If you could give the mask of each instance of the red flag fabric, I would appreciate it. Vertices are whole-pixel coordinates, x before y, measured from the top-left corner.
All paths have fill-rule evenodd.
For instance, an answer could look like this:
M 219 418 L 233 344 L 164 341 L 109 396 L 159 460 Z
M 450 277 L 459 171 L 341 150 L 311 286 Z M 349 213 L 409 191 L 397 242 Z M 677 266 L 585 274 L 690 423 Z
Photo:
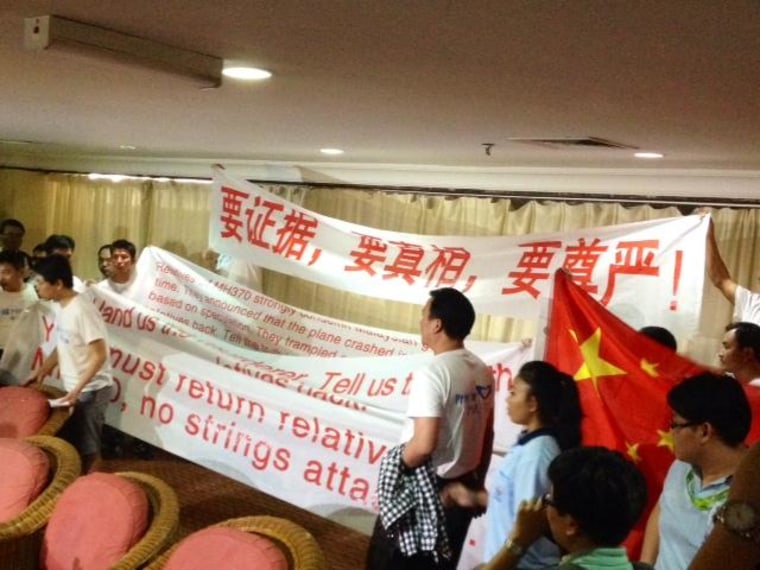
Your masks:
M 584 445 L 599 445 L 619 451 L 636 463 L 647 479 L 650 509 L 658 499 L 667 470 L 673 459 L 672 440 L 669 429 L 672 413 L 667 404 L 666 396 L 672 386 L 687 377 L 704 371 L 702 367 L 641 334 L 611 313 L 575 283 L 567 272 L 558 269 L 554 278 L 554 287 L 545 358 L 559 369 L 575 378 L 579 390 L 584 416 L 582 429 Z M 627 542 L 631 553 L 637 555 L 641 536 Z M 637 528 L 641 534 L 645 518 Z

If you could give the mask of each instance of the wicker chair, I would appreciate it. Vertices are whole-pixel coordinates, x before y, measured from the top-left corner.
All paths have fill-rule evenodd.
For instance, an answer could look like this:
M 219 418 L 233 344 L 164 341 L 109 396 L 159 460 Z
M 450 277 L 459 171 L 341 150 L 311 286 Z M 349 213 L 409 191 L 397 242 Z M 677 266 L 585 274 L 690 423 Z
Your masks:
M 144 535 L 111 570 L 129 570 L 140 568 L 167 548 L 175 538 L 179 525 L 179 504 L 176 494 L 172 488 L 162 480 L 147 474 L 135 472 L 121 472 L 116 474 L 139 485 L 146 493 L 150 502 L 151 516 L 148 529 Z
M 276 543 L 287 556 L 290 570 L 326 570 L 327 566 L 322 550 L 313 536 L 301 526 L 293 522 L 283 518 L 268 516 L 251 516 L 231 519 L 218 523 L 213 527 L 229 527 L 260 535 Z M 159 570 L 164 568 L 178 544 L 175 544 L 172 548 L 156 559 L 148 566 L 146 570 Z
M 81 463 L 77 451 L 68 443 L 55 437 L 35 435 L 25 440 L 41 448 L 49 457 L 51 464 L 50 482 L 40 495 L 31 503 L 23 513 L 11 520 L 0 524 L 0 568 L 36 568 L 38 563 L 44 525 L 46 524 L 61 493 L 69 485 L 80 475 Z
M 52 436 L 58 433 L 70 415 L 70 408 L 66 407 L 60 407 L 56 408 L 52 408 L 49 418 L 45 423 L 38 431 L 36 435 L 41 435 Z M 50 399 L 56 399 L 64 396 L 65 392 L 57 388 L 50 386 L 42 386 L 41 391 Z

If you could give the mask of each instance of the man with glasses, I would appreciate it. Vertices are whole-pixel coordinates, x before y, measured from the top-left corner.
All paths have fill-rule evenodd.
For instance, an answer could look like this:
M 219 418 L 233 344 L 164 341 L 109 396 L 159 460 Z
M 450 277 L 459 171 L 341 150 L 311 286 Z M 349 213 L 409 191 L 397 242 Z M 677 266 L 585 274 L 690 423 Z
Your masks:
M 668 395 L 668 403 L 673 413 L 670 434 L 676 459 L 667 474 L 659 500 L 648 520 L 641 559 L 654 564 L 657 570 L 685 570 L 711 530 L 714 513 L 727 499 L 732 478 L 747 449 L 744 442 L 749 431 L 752 417 L 748 400 L 740 383 L 733 377 L 704 373 L 685 380 L 671 389 Z
M 646 484 L 643 476 L 634 465 L 618 452 L 599 447 L 581 447 L 565 451 L 555 458 L 549 466 L 548 475 L 552 490 L 546 496 L 522 503 L 513 530 L 499 552 L 481 570 L 512 570 L 520 567 L 520 560 L 524 552 L 536 539 L 549 533 L 565 554 L 558 565 L 550 568 L 558 570 L 651 569 L 648 564 L 630 562 L 624 548 L 620 545 L 641 516 L 646 503 Z

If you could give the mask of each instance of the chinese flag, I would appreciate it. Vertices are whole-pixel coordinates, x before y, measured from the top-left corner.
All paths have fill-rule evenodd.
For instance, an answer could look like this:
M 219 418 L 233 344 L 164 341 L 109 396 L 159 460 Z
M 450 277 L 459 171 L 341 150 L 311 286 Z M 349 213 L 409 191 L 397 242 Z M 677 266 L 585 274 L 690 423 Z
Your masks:
M 554 280 L 554 295 L 547 339 L 546 360 L 576 379 L 584 415 L 582 430 L 584 445 L 600 445 L 619 451 L 636 463 L 647 479 L 649 494 L 649 510 L 658 500 L 664 478 L 673 459 L 671 438 L 668 425 L 673 416 L 666 399 L 669 389 L 684 378 L 704 371 L 700 366 L 639 333 L 610 312 L 574 283 L 567 271 L 557 270 Z M 626 542 L 632 555 L 638 556 L 646 515 Z

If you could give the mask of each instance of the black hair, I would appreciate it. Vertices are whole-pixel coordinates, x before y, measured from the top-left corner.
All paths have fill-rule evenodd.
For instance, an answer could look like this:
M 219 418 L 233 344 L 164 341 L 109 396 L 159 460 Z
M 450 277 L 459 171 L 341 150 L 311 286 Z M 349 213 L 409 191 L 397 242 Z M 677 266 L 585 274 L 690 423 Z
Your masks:
M 710 423 L 720 439 L 729 446 L 740 445 L 748 435 L 752 421 L 752 413 L 747 396 L 740 382 L 731 376 L 703 373 L 685 379 L 670 390 L 667 397 L 668 404 L 673 411 L 689 422 Z
M 125 239 L 118 239 L 111 243 L 110 247 L 112 252 L 117 249 L 125 250 L 129 253 L 132 260 L 134 261 L 136 256 L 136 246 L 131 242 Z
M 657 342 L 661 345 L 674 351 L 677 351 L 677 342 L 673 334 L 667 328 L 656 326 L 647 326 L 640 329 L 638 332 L 648 337 Z
M 448 337 L 455 340 L 464 340 L 470 333 L 475 320 L 475 312 L 473 306 L 466 296 L 456 289 L 448 287 L 434 290 L 430 292 L 430 300 L 429 313 L 430 317 L 440 319 L 443 329 Z
M 517 375 L 528 385 L 530 393 L 536 400 L 538 407 L 538 414 L 543 426 L 552 428 L 560 448 L 564 450 L 580 445 L 582 412 L 577 384 L 572 377 L 560 371 L 551 364 L 543 361 L 530 361 L 521 367 Z
M 47 250 L 44 243 L 40 243 L 33 247 L 32 253 L 42 252 L 47 253 Z
M 64 287 L 71 289 L 73 288 L 73 275 L 70 263 L 65 256 L 54 254 L 39 260 L 35 266 L 35 272 L 43 278 L 47 282 L 51 284 L 61 281 Z
M 50 253 L 57 249 L 68 249 L 75 250 L 75 240 L 69 236 L 61 234 L 52 234 L 45 240 L 44 246 L 47 252 Z
M 748 322 L 733 322 L 726 326 L 725 330 L 728 332 L 733 330 L 737 345 L 740 349 L 748 348 L 752 349 L 755 355 L 755 359 L 760 361 L 760 326 L 754 323 Z
M 548 476 L 552 486 L 552 502 L 560 514 L 569 514 L 575 519 L 582 532 L 596 545 L 608 547 L 618 546 L 626 537 L 642 515 L 646 504 L 647 491 L 645 478 L 639 470 L 619 452 L 600 447 L 580 447 L 563 452 L 553 460 L 548 469 Z
M 0 264 L 8 264 L 18 271 L 24 271 L 28 264 L 27 256 L 24 252 L 16 250 L 4 250 L 0 252 Z
M 8 218 L 1 221 L 0 224 L 0 233 L 4 233 L 5 229 L 9 226 L 20 228 L 23 233 L 26 233 L 25 227 L 21 221 L 12 218 Z
M 109 256 L 112 252 L 112 244 L 108 243 L 101 246 L 100 247 L 97 252 L 98 258 L 103 250 L 108 250 L 109 252 Z

